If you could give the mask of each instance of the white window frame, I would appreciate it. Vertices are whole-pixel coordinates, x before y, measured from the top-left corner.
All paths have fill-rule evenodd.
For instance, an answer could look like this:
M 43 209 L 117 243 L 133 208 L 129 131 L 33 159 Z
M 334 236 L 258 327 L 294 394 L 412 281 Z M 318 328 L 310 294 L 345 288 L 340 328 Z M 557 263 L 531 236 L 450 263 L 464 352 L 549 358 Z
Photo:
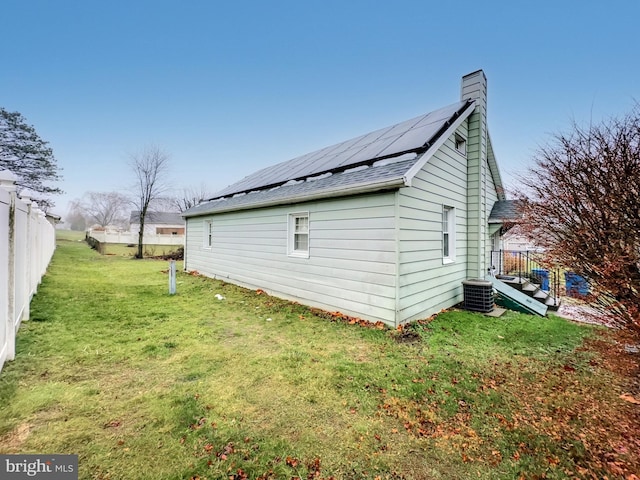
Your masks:
M 310 218 L 308 210 L 307 212 L 301 212 L 289 213 L 288 218 L 288 255 L 292 257 L 309 258 L 310 230 Z M 296 240 L 306 234 L 306 249 L 300 249 Z M 298 219 L 306 219 L 306 230 L 298 228 Z
M 442 214 L 442 244 L 443 264 L 446 264 L 455 262 L 456 252 L 456 240 L 455 236 L 456 224 L 456 216 L 455 207 L 443 205 Z
M 466 157 L 466 139 L 461 135 L 457 133 L 456 132 L 454 142 L 456 151 L 461 154 L 461 155 Z
M 211 249 L 213 245 L 213 220 L 209 219 L 204 221 L 203 230 L 204 234 L 203 235 L 203 246 L 207 249 Z

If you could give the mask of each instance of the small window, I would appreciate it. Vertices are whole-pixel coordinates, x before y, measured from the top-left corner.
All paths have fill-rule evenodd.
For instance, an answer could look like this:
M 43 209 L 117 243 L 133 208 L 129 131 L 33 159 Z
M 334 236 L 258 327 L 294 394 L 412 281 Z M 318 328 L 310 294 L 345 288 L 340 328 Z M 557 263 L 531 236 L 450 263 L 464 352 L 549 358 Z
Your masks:
M 443 206 L 442 227 L 443 259 L 443 263 L 450 263 L 455 261 L 455 207 Z
M 213 224 L 212 220 L 206 220 L 204 226 L 204 244 L 205 248 L 211 248 L 213 244 Z
M 304 213 L 289 214 L 289 255 L 309 258 L 309 216 L 308 211 Z
M 466 156 L 466 139 L 460 135 L 459 134 L 455 134 L 455 148 L 461 155 Z

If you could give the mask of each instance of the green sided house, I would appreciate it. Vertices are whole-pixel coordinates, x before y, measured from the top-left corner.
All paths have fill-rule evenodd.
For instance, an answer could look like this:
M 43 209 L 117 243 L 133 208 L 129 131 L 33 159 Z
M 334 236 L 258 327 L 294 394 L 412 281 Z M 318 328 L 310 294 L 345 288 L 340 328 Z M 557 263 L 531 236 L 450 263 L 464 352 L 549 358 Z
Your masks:
M 492 248 L 499 243 L 500 224 L 488 220 L 495 202 L 505 200 L 500 175 L 487 129 L 487 81 L 482 70 L 463 76 L 460 101 L 432 112 L 258 171 L 219 192 L 214 198 L 182 213 L 186 220 L 185 269 L 250 288 L 261 289 L 270 294 L 312 306 L 394 326 L 425 317 L 463 301 L 463 279 L 485 278 Z

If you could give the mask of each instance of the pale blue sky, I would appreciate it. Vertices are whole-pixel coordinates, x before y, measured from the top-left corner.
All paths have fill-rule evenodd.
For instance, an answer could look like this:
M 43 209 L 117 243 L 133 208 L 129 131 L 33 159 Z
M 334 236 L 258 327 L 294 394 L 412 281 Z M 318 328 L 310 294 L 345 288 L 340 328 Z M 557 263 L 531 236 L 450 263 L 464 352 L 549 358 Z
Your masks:
M 458 101 L 461 75 L 483 68 L 489 81 L 489 130 L 504 180 L 515 187 L 514 175 L 526 170 L 536 146 L 547 141 L 551 132 L 568 128 L 572 119 L 584 124 L 628 111 L 640 96 L 640 62 L 638 28 L 640 4 L 637 0 L 581 1 L 374 1 L 324 0 L 320 1 L 90 0 L 1 0 L 2 38 L 0 45 L 0 106 L 23 114 L 53 149 L 64 177 L 54 211 L 64 216 L 69 201 L 88 191 L 122 191 L 133 182 L 127 157 L 153 143 L 172 155 L 172 180 L 177 188 L 205 183 L 214 192 L 258 169 L 427 112 Z

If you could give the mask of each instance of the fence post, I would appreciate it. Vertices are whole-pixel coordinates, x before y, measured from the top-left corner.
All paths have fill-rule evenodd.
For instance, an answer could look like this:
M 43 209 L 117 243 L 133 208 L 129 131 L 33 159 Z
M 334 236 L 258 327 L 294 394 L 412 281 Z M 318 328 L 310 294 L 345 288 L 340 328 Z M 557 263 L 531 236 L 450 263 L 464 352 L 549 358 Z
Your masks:
M 28 302 L 24 307 L 23 313 L 21 320 L 29 317 L 30 313 L 30 300 L 32 292 L 34 292 L 33 286 L 34 278 L 34 270 L 39 263 L 40 251 L 34 241 L 34 236 L 37 232 L 37 225 L 33 225 L 33 220 L 32 216 L 34 207 L 38 207 L 36 203 L 32 201 L 30 196 L 26 195 L 22 195 L 20 200 L 27 205 L 26 226 L 26 257 L 24 285 L 19 288 L 26 289 Z
M 170 260 L 169 273 L 169 294 L 172 295 L 176 293 L 176 264 L 175 260 Z
M 16 184 L 17 176 L 8 170 L 0 171 L 0 186 L 10 193 L 8 236 L 8 281 L 7 304 L 7 321 L 5 326 L 6 356 L 6 360 L 15 360 L 15 341 L 16 333 L 14 324 L 15 308 L 15 249 L 16 215 Z

